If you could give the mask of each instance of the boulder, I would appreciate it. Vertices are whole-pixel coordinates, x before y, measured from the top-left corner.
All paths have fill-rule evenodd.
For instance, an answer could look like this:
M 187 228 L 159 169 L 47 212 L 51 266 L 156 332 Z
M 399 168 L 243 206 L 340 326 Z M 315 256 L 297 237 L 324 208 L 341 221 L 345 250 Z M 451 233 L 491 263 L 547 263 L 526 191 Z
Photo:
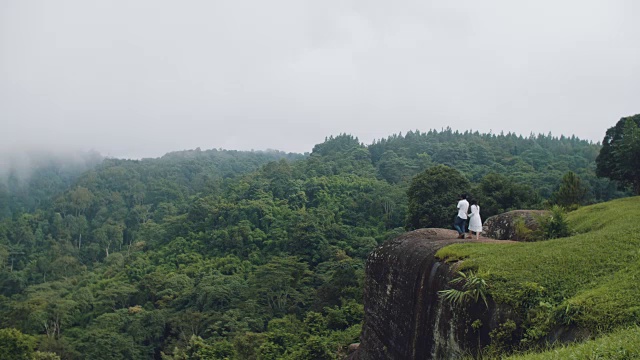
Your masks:
M 518 231 L 516 225 L 520 218 L 524 220 L 524 224 L 529 231 L 534 231 L 538 229 L 537 217 L 544 215 L 549 212 L 542 210 L 515 210 L 493 216 L 486 219 L 483 225 L 483 235 L 493 239 L 502 240 L 527 241 L 527 231 Z

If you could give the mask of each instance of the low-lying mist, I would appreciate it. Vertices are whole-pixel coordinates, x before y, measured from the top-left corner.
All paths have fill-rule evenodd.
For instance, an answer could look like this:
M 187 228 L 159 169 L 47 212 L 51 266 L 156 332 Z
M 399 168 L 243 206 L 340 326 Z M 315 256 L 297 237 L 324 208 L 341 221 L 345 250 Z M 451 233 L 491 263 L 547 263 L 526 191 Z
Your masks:
M 41 169 L 49 169 L 61 171 L 83 171 L 99 163 L 104 158 L 97 151 L 58 151 L 30 150 L 28 151 L 6 151 L 0 152 L 0 182 L 6 182 L 10 179 L 16 180 L 20 182 L 28 181 L 34 172 Z

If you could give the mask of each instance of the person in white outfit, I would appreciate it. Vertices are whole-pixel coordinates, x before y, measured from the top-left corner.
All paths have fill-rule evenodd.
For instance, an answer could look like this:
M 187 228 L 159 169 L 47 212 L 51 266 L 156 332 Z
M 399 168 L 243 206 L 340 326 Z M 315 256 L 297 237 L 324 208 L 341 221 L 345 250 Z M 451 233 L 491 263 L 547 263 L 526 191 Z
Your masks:
M 480 214 L 480 208 L 476 200 L 471 201 L 469 220 L 469 230 L 476 233 L 476 239 L 479 239 L 479 234 L 483 231 L 482 224 L 482 220 Z
M 466 224 L 468 216 L 467 216 L 469 204 L 467 200 L 467 194 L 461 194 L 457 205 L 458 213 L 454 221 L 454 227 L 457 231 L 459 235 L 458 236 L 459 239 L 464 239 L 466 231 Z

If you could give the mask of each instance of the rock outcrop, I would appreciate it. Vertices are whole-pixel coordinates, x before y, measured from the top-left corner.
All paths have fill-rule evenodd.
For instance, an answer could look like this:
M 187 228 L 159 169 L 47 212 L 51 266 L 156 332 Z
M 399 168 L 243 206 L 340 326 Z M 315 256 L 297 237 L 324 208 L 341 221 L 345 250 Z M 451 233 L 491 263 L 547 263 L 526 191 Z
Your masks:
M 489 343 L 489 332 L 515 316 L 509 309 L 497 306 L 490 299 L 488 308 L 483 302 L 457 308 L 438 297 L 438 291 L 449 287 L 449 281 L 456 276 L 456 266 L 437 261 L 435 254 L 440 248 L 455 243 L 474 241 L 457 239 L 456 231 L 440 229 L 420 229 L 386 242 L 370 254 L 367 261 L 364 294 L 365 317 L 359 347 L 350 358 L 363 360 L 416 359 L 454 359 L 465 355 L 476 354 L 481 347 Z M 483 242 L 499 242 L 484 238 Z
M 529 231 L 535 231 L 538 227 L 537 217 L 546 214 L 547 212 L 543 210 L 515 210 L 487 218 L 483 225 L 483 235 L 494 239 L 505 240 L 526 241 L 527 232 L 518 231 L 516 225 L 520 218 L 523 220 L 526 227 Z

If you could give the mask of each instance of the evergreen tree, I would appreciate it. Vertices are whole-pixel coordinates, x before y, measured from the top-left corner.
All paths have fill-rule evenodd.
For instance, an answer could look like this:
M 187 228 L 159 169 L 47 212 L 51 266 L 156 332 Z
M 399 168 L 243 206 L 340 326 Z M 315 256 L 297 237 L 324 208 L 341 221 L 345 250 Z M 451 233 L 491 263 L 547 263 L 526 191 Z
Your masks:
M 577 205 L 581 205 L 584 204 L 588 190 L 583 184 L 580 178 L 574 172 L 570 171 L 563 176 L 561 184 L 558 190 L 553 193 L 550 202 L 561 206 L 567 208 Z

